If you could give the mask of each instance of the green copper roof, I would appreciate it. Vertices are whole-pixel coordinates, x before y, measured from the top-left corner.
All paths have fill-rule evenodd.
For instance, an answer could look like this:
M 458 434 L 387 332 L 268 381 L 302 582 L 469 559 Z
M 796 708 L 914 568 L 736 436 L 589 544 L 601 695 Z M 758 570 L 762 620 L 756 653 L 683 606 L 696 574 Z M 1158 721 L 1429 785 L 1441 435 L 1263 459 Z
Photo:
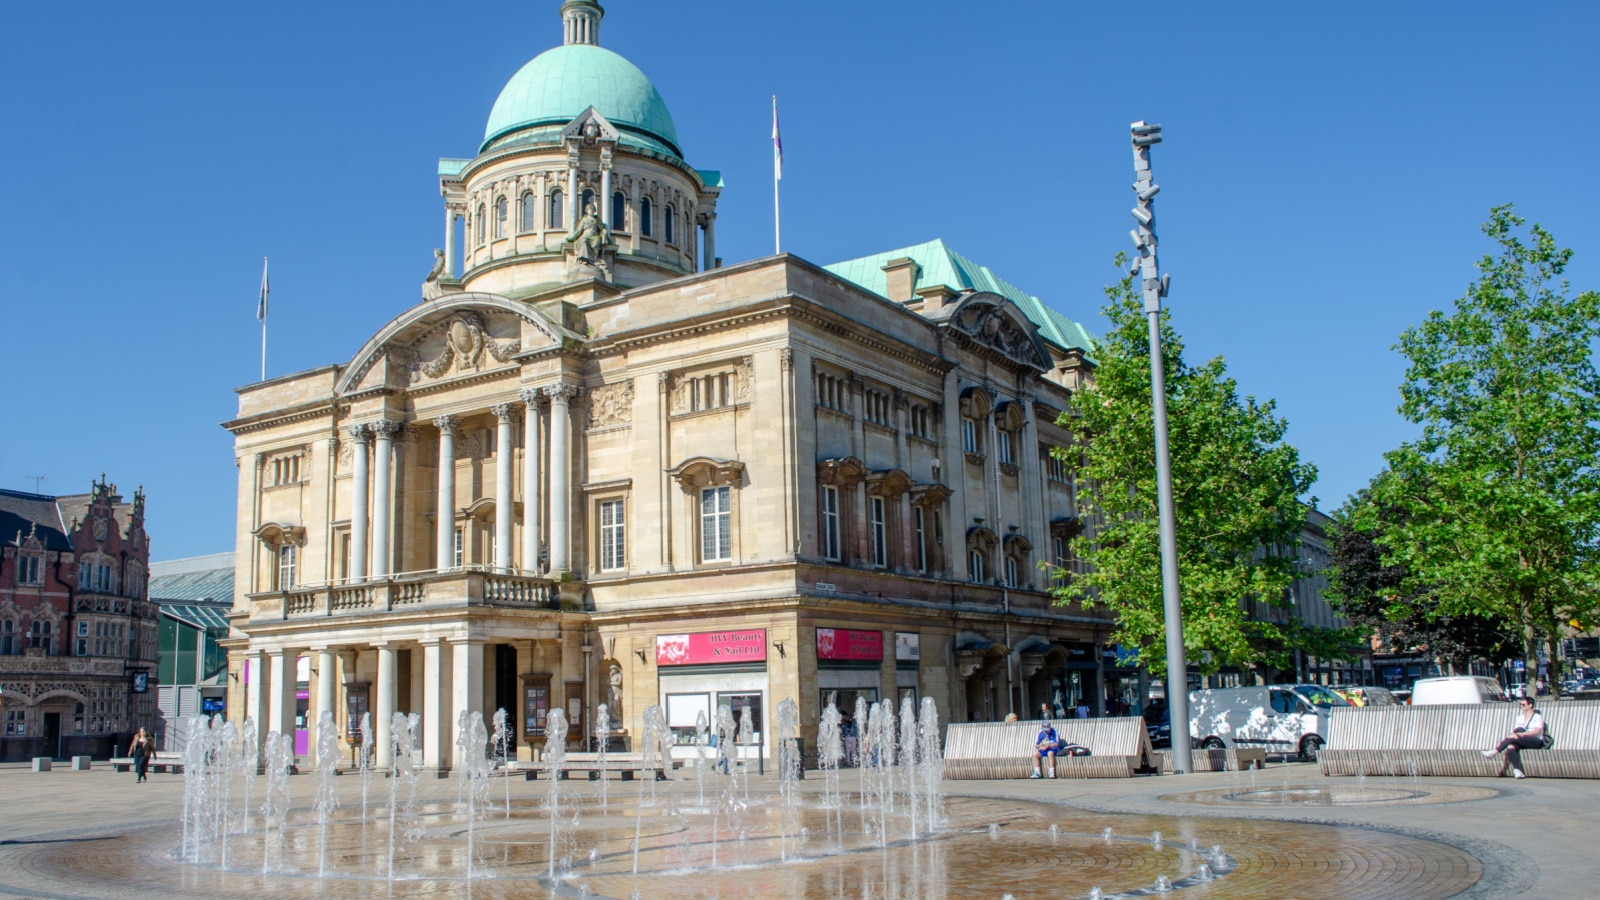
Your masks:
M 439 162 L 438 174 L 442 176 L 459 176 L 466 166 L 473 161 L 469 159 L 447 158 L 441 158 Z
M 892 260 L 910 256 L 921 268 L 916 284 L 917 289 L 941 283 L 954 291 L 972 290 L 992 292 L 1013 300 L 1039 329 L 1044 339 L 1064 349 L 1079 349 L 1087 353 L 1093 351 L 1097 341 L 1088 330 L 995 274 L 988 268 L 977 264 L 949 248 L 941 238 L 925 243 L 824 266 L 828 271 L 879 295 L 887 296 L 886 274 L 882 267 Z
M 703 186 L 710 187 L 721 188 L 725 187 L 721 172 L 718 170 L 695 170 L 701 178 Z
M 658 90 L 637 67 L 612 51 L 590 44 L 570 44 L 550 49 L 524 65 L 503 88 L 490 113 L 481 150 L 513 131 L 541 125 L 565 125 L 592 106 L 620 130 L 641 132 L 665 143 L 681 158 L 674 121 Z

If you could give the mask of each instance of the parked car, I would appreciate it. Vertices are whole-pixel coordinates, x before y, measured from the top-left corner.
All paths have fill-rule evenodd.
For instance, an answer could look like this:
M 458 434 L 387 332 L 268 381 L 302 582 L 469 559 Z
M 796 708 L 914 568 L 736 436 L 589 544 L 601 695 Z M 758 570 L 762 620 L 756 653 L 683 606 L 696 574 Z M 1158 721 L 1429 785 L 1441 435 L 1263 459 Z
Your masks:
M 1347 700 L 1322 685 L 1295 685 L 1289 686 L 1225 688 L 1196 691 L 1190 693 L 1190 732 L 1195 745 L 1206 749 L 1254 746 L 1287 753 L 1293 752 L 1308 760 L 1314 760 L 1327 741 L 1330 709 L 1351 704 Z
M 1154 748 L 1171 747 L 1170 709 L 1165 702 L 1147 706 L 1143 713 L 1149 739 Z
M 1497 680 L 1483 676 L 1450 676 L 1417 680 L 1413 686 L 1411 703 L 1415 705 L 1476 704 L 1495 702 L 1509 702 L 1510 698 Z
M 1386 688 L 1375 686 L 1341 686 L 1333 690 L 1354 706 L 1379 706 L 1398 705 L 1400 701 Z

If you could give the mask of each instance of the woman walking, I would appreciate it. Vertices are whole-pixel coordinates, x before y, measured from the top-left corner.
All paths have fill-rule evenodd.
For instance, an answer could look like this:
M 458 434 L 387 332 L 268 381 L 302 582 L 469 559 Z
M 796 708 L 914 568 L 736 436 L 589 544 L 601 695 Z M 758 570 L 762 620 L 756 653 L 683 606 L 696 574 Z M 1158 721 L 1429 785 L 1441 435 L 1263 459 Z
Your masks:
M 155 752 L 152 738 L 142 726 L 137 733 L 130 747 L 129 755 L 132 759 L 137 776 L 136 783 L 147 781 L 148 768 Z
M 1483 751 L 1483 756 L 1491 758 L 1500 753 L 1505 753 L 1507 763 L 1515 779 L 1523 779 L 1525 775 L 1521 766 L 1520 752 L 1524 749 L 1542 749 L 1545 745 L 1545 723 L 1543 715 L 1535 709 L 1534 698 L 1525 696 L 1519 699 L 1519 713 L 1511 734 L 1501 741 L 1495 749 Z

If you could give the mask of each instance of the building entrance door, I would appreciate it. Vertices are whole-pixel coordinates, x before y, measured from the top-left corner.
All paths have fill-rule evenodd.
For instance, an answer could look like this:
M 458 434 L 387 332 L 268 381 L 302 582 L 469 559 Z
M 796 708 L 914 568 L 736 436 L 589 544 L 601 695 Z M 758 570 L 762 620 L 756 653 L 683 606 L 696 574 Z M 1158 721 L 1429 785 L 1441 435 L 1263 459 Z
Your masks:
M 43 716 L 43 728 L 44 748 L 52 758 L 60 758 L 61 714 L 57 712 L 46 712 Z

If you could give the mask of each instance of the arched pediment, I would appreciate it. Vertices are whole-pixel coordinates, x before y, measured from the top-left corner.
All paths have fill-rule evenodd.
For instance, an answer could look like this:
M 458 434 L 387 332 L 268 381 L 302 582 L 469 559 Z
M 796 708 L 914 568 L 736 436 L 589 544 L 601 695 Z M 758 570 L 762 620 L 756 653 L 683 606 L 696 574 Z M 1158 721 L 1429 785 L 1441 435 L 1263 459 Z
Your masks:
M 981 549 L 987 551 L 993 548 L 999 544 L 999 539 L 992 530 L 980 525 L 968 529 L 967 536 L 967 542 L 969 547 Z
M 1016 304 L 1001 295 L 990 292 L 973 292 L 960 297 L 948 318 L 948 326 L 961 333 L 974 343 L 1018 364 L 1043 372 L 1051 369 L 1051 358 L 1048 347 L 1038 333 L 1038 329 Z
M 866 476 L 867 494 L 889 498 L 896 498 L 912 487 L 914 481 L 907 473 L 899 469 L 875 471 Z
M 697 456 L 686 460 L 666 471 L 668 475 L 679 482 L 681 488 L 690 494 L 699 488 L 722 485 L 742 486 L 745 466 L 741 461 L 720 459 L 704 456 Z
M 452 374 L 515 366 L 515 355 L 580 337 L 553 322 L 530 305 L 495 294 L 466 292 L 447 294 L 436 300 L 420 303 L 382 327 L 353 358 L 337 383 L 337 394 L 346 395 L 368 387 L 386 386 L 404 388 L 426 380 L 448 377 Z
M 305 529 L 301 526 L 278 522 L 266 522 L 259 526 L 252 534 L 264 542 L 277 545 L 286 544 L 299 544 L 303 542 L 305 535 Z
M 1031 552 L 1033 547 L 1030 541 L 1025 537 L 1019 534 L 1012 534 L 1004 538 L 1003 544 L 1005 552 L 1009 555 L 1020 556 Z
M 817 465 L 818 476 L 820 483 L 840 487 L 852 487 L 861 481 L 866 475 L 866 467 L 862 460 L 854 456 L 820 460 Z

